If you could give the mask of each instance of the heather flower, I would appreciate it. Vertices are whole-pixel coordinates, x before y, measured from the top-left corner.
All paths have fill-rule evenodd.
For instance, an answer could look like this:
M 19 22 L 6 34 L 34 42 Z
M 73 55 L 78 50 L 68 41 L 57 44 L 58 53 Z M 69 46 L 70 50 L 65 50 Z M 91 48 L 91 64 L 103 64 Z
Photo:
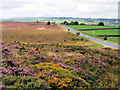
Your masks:
M 0 85 L 0 86 L 3 90 L 5 88 L 4 85 Z
M 43 71 L 42 73 L 49 75 L 52 73 L 50 72 L 45 72 Z
M 37 74 L 33 74 L 33 77 L 37 76 Z
M 1 70 L 4 68 L 0 67 L 0 71 Z
M 80 68 L 75 68 L 78 70 L 82 70 L 82 68 L 78 67 Z
M 106 65 L 103 61 L 102 63 L 106 68 Z
M 5 54 L 6 53 L 2 53 L 3 57 Z
M 25 55 L 23 56 L 25 60 L 26 59 L 28 58 L 28 55 Z
M 3 50 L 5 51 L 9 51 L 8 48 L 5 47 Z
M 80 70 L 82 69 L 74 67 L 68 66 L 67 66 L 61 63 L 58 63 L 56 64 L 64 68 L 69 69 L 76 69 Z
M 18 45 L 16 44 L 12 46 L 14 47 L 12 48 L 18 48 Z
M 5 60 L 8 62 L 12 62 L 12 60 L 10 59 Z
M 11 59 L 7 59 L 6 61 L 9 67 L 10 66 L 12 67 L 15 66 L 17 67 L 17 66 Z
M 30 71 L 33 73 L 35 73 L 35 71 L 33 70 Z
M 12 74 L 12 71 L 8 69 L 4 69 L 3 67 L 2 73 L 5 74 Z
M 12 74 L 12 71 L 10 69 L 7 74 Z
M 9 74 L 18 75 L 23 75 L 34 76 L 32 75 L 36 74 L 34 70 L 30 70 L 28 67 L 24 68 L 25 69 L 18 67 L 20 68 L 14 67 L 9 67 L 9 69 L 3 69 L 2 73 L 4 74 L 8 74 L 9 76 Z
M 33 50 L 29 50 L 31 51 L 29 51 L 27 52 L 31 54 L 35 52 Z
M 60 61 L 58 60 L 62 60 L 59 58 L 55 58 L 55 60 Z

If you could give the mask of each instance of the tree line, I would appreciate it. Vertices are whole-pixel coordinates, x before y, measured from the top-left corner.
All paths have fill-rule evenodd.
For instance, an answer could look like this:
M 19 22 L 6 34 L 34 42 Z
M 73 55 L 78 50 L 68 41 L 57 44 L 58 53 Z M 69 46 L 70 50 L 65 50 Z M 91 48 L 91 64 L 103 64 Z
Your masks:
M 82 23 L 78 24 L 80 23 L 77 21 L 73 21 L 69 22 L 65 21 L 60 24 L 70 25 L 86 25 L 85 23 Z M 103 22 L 99 22 L 98 25 L 99 26 L 104 26 L 104 23 Z M 93 25 L 95 24 L 90 24 Z
M 60 24 L 70 25 L 86 25 L 85 23 L 81 23 L 79 24 L 79 22 L 77 21 L 73 21 L 69 22 L 65 21 Z M 103 22 L 99 22 L 98 25 L 99 26 L 104 26 L 104 23 Z M 50 25 L 51 23 L 49 20 L 46 24 L 46 25 Z M 56 25 L 55 22 L 52 22 L 53 25 Z M 37 19 L 37 24 L 39 22 Z M 91 24 L 92 25 L 96 26 L 97 25 Z

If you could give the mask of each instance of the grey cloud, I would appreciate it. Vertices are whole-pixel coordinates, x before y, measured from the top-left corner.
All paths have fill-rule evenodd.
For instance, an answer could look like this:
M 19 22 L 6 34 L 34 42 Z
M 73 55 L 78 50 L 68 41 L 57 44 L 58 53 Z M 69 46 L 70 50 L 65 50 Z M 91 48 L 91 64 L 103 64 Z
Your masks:
M 14 3 L 8 2 L 10 3 L 1 3 L 1 9 L 4 10 L 8 10 L 12 9 L 19 8 L 25 5 L 23 3 L 19 3 L 13 2 Z
M 18 8 L 22 7 L 26 4 L 30 4 L 34 2 L 8 2 L 4 3 L 6 2 L 1 2 L 0 5 L 1 5 L 0 9 L 5 10 L 15 9 Z
M 88 0 L 65 0 L 67 1 L 60 0 L 62 1 L 58 0 L 54 1 L 47 0 L 44 2 L 37 2 L 37 0 L 30 0 L 30 2 L 27 1 L 29 0 L 23 0 L 25 1 L 21 0 L 15 0 L 8 2 L 3 2 L 8 0 L 5 0 L 1 2 L 0 3 L 3 6 L 0 9 L 1 9 L 5 12 L 3 12 L 4 17 L 10 17 L 12 16 L 17 17 L 15 16 L 19 17 L 26 16 L 26 17 L 28 16 L 29 17 L 38 15 L 36 16 L 78 16 L 80 17 L 85 16 L 92 17 L 96 16 L 100 17 L 100 16 L 104 17 L 104 16 L 108 17 L 115 16 L 117 12 L 116 5 L 118 5 L 117 2 L 113 1 L 114 0 L 102 1 L 98 0 L 94 1 Z M 16 1 L 18 2 L 15 2 Z
M 54 2 L 47 2 L 46 5 L 51 6 L 55 6 L 57 4 Z
M 91 3 L 96 4 L 100 4 L 103 5 L 101 4 L 112 5 L 117 5 L 119 3 L 117 2 L 92 2 Z

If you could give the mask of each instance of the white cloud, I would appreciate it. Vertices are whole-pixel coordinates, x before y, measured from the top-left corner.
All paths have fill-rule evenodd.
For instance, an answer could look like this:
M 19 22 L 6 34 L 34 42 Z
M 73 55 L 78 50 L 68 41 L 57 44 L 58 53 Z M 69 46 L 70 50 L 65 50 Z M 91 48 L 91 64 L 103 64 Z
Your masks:
M 96 1 L 88 0 L 56 0 L 0 0 L 1 7 L 0 12 L 2 12 L 2 15 L 1 13 L 0 17 L 4 18 L 19 17 L 38 17 L 43 16 L 47 17 L 52 16 L 50 17 L 59 16 L 65 16 L 82 17 L 104 17 L 108 18 L 113 17 L 117 18 L 118 10 L 118 1 L 120 0 L 103 0 L 105 1 L 99 0 L 94 0 Z

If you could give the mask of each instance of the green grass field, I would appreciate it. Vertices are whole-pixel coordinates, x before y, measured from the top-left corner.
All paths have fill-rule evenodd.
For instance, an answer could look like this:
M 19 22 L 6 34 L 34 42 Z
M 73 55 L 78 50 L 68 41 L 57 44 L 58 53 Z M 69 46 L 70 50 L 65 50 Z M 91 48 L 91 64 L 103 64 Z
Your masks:
M 78 25 L 70 25 L 70 27 L 77 29 L 92 29 L 105 28 L 118 28 L 116 27 L 104 26 L 90 26 Z
M 119 30 L 118 29 L 110 29 L 110 30 L 94 30 L 94 35 L 119 35 L 119 33 L 118 32 Z M 111 27 L 108 26 L 80 26 L 80 25 L 70 25 L 70 27 L 74 28 L 74 29 L 98 29 L 98 28 L 116 28 L 111 26 Z M 108 39 L 110 39 L 110 40 L 119 41 L 119 37 L 108 37 Z M 81 31 L 85 33 L 87 33 L 93 35 L 93 30 L 90 30 L 90 31 Z M 117 28 L 117 27 L 116 27 Z
M 94 30 L 94 35 L 106 35 L 104 34 L 109 35 L 119 35 L 118 31 L 120 30 L 116 29 L 113 29 L 115 30 L 109 29 L 111 30 Z M 83 32 L 91 34 L 93 34 L 93 30 L 89 31 L 83 31 Z
M 108 37 L 108 39 L 116 41 L 120 41 L 120 37 Z
M 118 31 L 120 30 L 116 29 L 113 29 L 115 30 L 94 30 L 94 35 L 119 35 Z M 108 39 L 116 41 L 120 41 L 119 40 L 118 38 L 120 37 L 108 37 Z M 92 30 L 90 31 L 84 31 L 82 32 L 88 33 L 92 35 L 93 35 L 93 31 Z

